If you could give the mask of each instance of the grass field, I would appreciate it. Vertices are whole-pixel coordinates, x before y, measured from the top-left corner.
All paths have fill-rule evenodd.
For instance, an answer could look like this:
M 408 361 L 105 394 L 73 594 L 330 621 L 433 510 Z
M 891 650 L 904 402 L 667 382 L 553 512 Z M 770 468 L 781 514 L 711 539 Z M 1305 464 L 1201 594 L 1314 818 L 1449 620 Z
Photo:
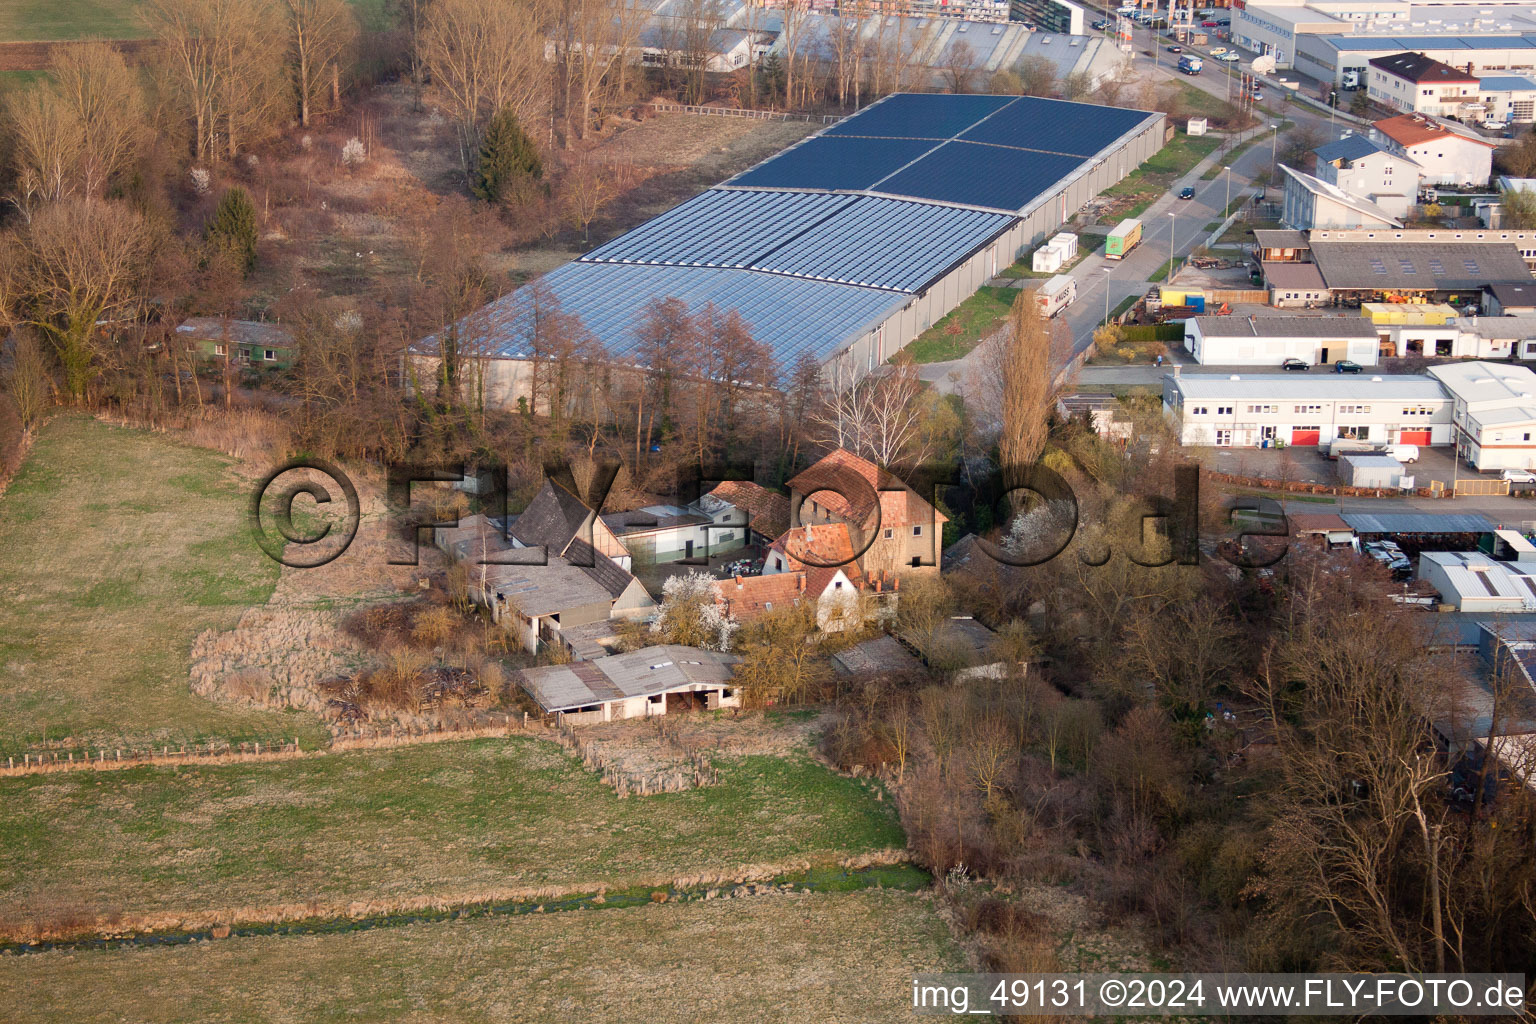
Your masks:
M 1007 287 L 983 286 L 970 298 L 963 302 L 908 345 L 905 350 L 918 363 L 941 362 L 958 358 L 971 351 L 982 337 L 1002 324 L 1021 290 Z
M 0 0 L 0 41 L 36 41 L 72 39 L 94 36 L 109 38 L 138 38 L 148 34 L 138 16 L 139 0 Z
M 0 996 L 14 1024 L 53 1021 L 90 1024 L 128 1020 L 158 1022 L 414 1022 L 595 1021 L 642 1024 L 694 1024 L 701 1021 L 911 1021 L 911 976 L 917 972 L 965 970 L 964 959 L 925 895 L 872 890 L 855 893 L 757 897 L 740 900 L 420 924 L 324 936 L 254 937 L 200 945 L 0 958 Z
M 426 896 L 462 901 L 479 892 L 569 886 L 616 888 L 797 858 L 829 864 L 843 856 L 905 844 L 891 803 L 876 801 L 872 784 L 838 776 L 802 754 L 716 758 L 723 784 L 674 794 L 622 800 L 577 762 L 547 740 L 513 739 L 426 745 L 268 763 L 174 770 L 155 768 L 0 779 L 0 922 L 25 919 L 37 905 L 64 903 L 96 913 L 176 914 L 288 903 L 398 902 Z
M 232 625 L 241 609 L 267 600 L 277 579 L 277 566 L 257 549 L 246 532 L 244 487 L 232 473 L 232 459 L 149 432 L 113 427 L 80 415 L 51 420 L 0 502 L 0 754 L 18 754 L 47 740 L 71 746 L 196 742 L 211 736 L 234 739 L 300 736 L 318 745 L 327 735 L 315 719 L 217 704 L 192 695 L 187 678 L 192 637 L 204 629 Z
M 117 38 L 141 38 L 149 34 L 139 15 L 142 0 L 0 0 L 0 41 L 41 41 L 66 40 L 90 37 Z M 362 26 L 369 29 L 382 30 L 389 25 L 386 0 L 351 0 Z

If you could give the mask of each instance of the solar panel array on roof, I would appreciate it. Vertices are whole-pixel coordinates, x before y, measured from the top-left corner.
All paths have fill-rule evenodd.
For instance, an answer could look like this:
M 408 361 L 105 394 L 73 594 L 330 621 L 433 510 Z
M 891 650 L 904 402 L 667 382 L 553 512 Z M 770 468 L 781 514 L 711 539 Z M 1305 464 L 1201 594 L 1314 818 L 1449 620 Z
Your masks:
M 647 297 L 680 299 L 695 313 L 708 304 L 738 313 L 751 330 L 753 337 L 771 350 L 786 370 L 803 351 L 823 360 L 831 356 L 846 339 L 867 330 L 902 307 L 910 297 L 892 291 L 736 269 L 573 262 L 553 270 L 539 280 L 559 302 L 562 313 L 578 317 L 587 330 L 603 342 L 611 359 L 634 362 L 641 344 L 638 331 L 645 319 Z M 497 300 L 485 313 L 486 321 L 470 328 L 493 333 L 499 340 L 498 355 L 526 359 L 528 289 L 520 289 Z
M 891 96 L 727 182 L 729 187 L 863 190 L 1010 211 L 1022 209 L 1074 169 L 1157 114 L 1033 97 L 963 96 L 900 94 Z
M 930 139 L 847 137 L 816 135 L 730 180 L 728 185 L 769 188 L 842 190 L 864 190 L 895 169 L 922 156 L 937 144 Z
M 860 114 L 842 120 L 822 134 L 830 136 L 861 136 L 945 140 L 961 133 L 981 119 L 1014 102 L 1014 97 L 986 95 L 903 94 L 870 106 Z
M 709 191 L 582 257 L 583 262 L 742 268 L 901 291 L 915 291 L 1014 223 L 1008 214 L 877 196 L 730 189 Z

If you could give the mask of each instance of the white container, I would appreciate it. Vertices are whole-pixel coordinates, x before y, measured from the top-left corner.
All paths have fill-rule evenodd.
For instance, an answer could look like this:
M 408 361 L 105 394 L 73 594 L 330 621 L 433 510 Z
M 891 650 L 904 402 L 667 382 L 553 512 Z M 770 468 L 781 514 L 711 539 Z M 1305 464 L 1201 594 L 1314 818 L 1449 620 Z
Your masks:
M 1078 252 L 1078 239 L 1076 235 L 1070 232 L 1061 232 L 1051 238 L 1049 244 L 1053 248 L 1062 250 L 1064 262 L 1074 259 Z
M 1043 246 L 1035 251 L 1032 260 L 1032 270 L 1036 273 L 1055 273 L 1063 264 L 1062 254 L 1059 249 L 1049 246 Z

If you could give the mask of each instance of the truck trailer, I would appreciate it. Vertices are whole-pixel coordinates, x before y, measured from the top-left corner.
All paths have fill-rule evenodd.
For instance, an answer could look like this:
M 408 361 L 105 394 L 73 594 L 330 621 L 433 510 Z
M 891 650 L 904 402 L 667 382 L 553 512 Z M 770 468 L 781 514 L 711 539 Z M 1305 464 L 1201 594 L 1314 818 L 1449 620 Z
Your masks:
M 1107 236 L 1104 256 L 1108 259 L 1122 259 L 1140 242 L 1142 235 L 1142 222 L 1136 219 L 1125 219 Z
M 1058 274 L 1050 279 L 1036 291 L 1036 299 L 1042 318 L 1049 318 L 1054 316 L 1073 302 L 1077 295 L 1076 281 L 1069 276 Z

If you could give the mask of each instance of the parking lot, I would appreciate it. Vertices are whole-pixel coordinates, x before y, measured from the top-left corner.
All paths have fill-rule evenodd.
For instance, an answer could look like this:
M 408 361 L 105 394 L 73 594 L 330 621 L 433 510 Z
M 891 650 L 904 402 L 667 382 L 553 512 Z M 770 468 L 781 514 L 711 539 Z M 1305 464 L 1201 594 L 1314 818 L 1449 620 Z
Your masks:
M 1241 448 L 1213 449 L 1209 466 L 1216 471 L 1234 475 L 1330 485 L 1338 483 L 1337 463 L 1325 457 L 1326 447 L 1291 447 L 1269 449 Z M 1419 462 L 1407 467 L 1414 479 L 1414 487 L 1428 487 L 1431 481 L 1440 481 L 1449 488 L 1456 479 L 1498 479 L 1497 473 L 1480 473 L 1463 462 L 1457 467 L 1450 448 L 1421 446 Z

